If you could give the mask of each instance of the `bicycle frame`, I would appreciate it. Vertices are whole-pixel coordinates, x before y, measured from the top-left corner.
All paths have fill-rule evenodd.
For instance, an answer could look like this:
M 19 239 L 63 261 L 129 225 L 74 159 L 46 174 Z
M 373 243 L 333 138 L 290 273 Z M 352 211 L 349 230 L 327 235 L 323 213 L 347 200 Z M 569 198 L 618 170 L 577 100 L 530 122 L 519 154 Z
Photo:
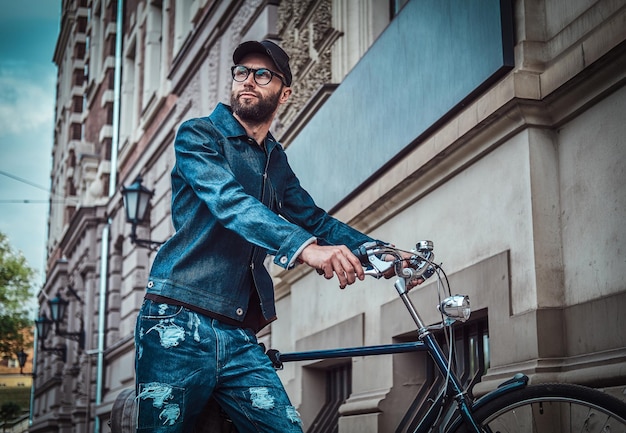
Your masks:
M 429 352 L 429 354 L 438 353 L 433 359 L 441 374 L 445 377 L 447 373 L 447 361 L 442 350 L 431 334 L 428 339 L 435 346 L 430 346 L 424 341 L 379 345 L 330 349 L 298 352 L 280 353 L 274 350 L 269 350 L 268 355 L 277 369 L 281 369 L 284 362 L 290 362 L 316 360 L 348 358 L 362 356 L 372 356 L 413 352 Z M 461 422 L 465 422 L 474 428 L 476 432 L 482 432 L 473 420 L 472 413 L 486 403 L 516 389 L 525 387 L 528 382 L 527 376 L 520 374 L 502 384 L 495 390 L 474 401 L 467 396 L 455 375 L 451 373 L 447 393 L 441 393 L 431 406 L 414 431 L 418 433 L 428 432 L 437 417 L 437 413 L 443 404 L 443 400 L 453 394 L 458 405 L 452 406 L 451 401 L 446 405 L 444 413 L 453 409 L 459 413 L 452 417 L 448 430 L 452 431 L 459 426 Z
M 426 264 L 418 264 L 418 274 L 411 270 L 407 271 L 396 266 L 395 271 L 399 278 L 395 281 L 394 286 L 417 327 L 419 338 L 416 342 L 357 347 L 286 353 L 282 354 L 275 350 L 269 350 L 268 355 L 277 369 L 282 368 L 282 362 L 343 358 L 422 351 L 428 352 L 439 372 L 447 381 L 446 390 L 440 394 L 430 407 L 414 431 L 416 433 L 425 433 L 431 430 L 442 412 L 446 414 L 443 418 L 445 431 L 453 431 L 463 422 L 471 432 L 479 433 L 483 431 L 474 419 L 473 414 L 475 410 L 484 404 L 504 394 L 526 386 L 529 380 L 525 375 L 519 374 L 500 385 L 497 389 L 474 401 L 463 387 L 459 379 L 451 369 L 446 355 L 428 328 L 424 324 L 408 295 L 406 283 L 411 279 L 424 274 L 428 269 L 428 263 L 432 264 L 432 254 L 427 258 L 422 257 Z M 369 274 L 378 278 L 382 275 L 381 266 L 390 267 L 374 256 L 382 251 L 375 245 L 371 245 L 372 250 L 361 252 L 362 257 L 366 255 L 377 271 Z M 417 245 L 425 245 L 428 250 L 432 250 L 432 243 L 425 244 L 425 240 Z M 453 398 L 457 405 L 451 404 Z

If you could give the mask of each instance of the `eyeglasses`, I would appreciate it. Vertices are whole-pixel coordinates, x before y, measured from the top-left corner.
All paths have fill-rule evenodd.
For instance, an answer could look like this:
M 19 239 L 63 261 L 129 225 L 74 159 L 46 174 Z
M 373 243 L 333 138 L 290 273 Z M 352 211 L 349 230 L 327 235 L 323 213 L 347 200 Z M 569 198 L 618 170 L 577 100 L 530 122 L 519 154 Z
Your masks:
M 255 83 L 261 86 L 264 86 L 270 83 L 274 76 L 278 77 L 282 83 L 286 85 L 283 78 L 278 74 L 270 70 L 265 68 L 255 69 L 246 67 L 242 65 L 236 65 L 231 68 L 232 76 L 233 80 L 237 82 L 244 82 L 252 71 Z

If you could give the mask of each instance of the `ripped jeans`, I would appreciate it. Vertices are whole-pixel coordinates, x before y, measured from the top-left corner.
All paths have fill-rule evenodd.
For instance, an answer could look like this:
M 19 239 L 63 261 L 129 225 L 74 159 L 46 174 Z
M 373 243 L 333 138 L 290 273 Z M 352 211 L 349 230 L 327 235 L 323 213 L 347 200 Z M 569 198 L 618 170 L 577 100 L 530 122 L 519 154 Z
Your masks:
M 280 380 L 252 331 L 231 326 L 181 307 L 144 300 L 137 322 L 135 333 L 136 358 L 137 432 L 164 432 L 171 433 L 192 432 L 197 418 L 211 394 L 234 423 L 239 433 L 258 432 L 302 432 L 301 421 L 296 409 L 292 406 Z

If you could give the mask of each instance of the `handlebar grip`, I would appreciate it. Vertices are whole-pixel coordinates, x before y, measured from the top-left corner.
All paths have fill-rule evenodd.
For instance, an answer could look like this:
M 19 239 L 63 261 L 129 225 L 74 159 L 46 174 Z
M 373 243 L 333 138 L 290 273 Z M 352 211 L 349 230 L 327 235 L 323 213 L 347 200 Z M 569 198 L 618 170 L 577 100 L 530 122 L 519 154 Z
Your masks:
M 357 248 L 358 249 L 352 250 L 352 252 L 358 259 L 363 266 L 369 265 L 369 261 L 367 252 L 367 248 L 363 245 L 362 245 Z

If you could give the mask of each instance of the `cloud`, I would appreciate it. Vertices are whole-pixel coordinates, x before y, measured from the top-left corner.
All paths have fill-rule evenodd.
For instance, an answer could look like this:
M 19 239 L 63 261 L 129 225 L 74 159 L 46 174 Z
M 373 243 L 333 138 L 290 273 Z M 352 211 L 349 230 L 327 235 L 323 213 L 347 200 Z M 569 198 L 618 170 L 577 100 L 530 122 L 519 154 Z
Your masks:
M 5 57 L 0 62 L 0 169 L 40 185 L 49 184 L 52 141 L 54 128 L 55 88 L 56 84 L 55 71 L 51 65 L 38 65 L 18 60 L 9 60 Z M 38 281 L 45 273 L 45 243 L 47 224 L 48 204 L 40 201 L 49 198 L 46 192 L 4 176 L 0 176 L 0 230 L 8 236 L 13 247 L 23 252 L 30 266 L 34 267 L 38 273 Z M 15 200 L 36 200 L 37 204 L 14 203 L 6 201 Z
M 59 31 L 61 2 L 57 0 L 0 0 L 2 11 L 0 15 L 0 170 L 27 180 L 35 184 L 45 186 L 50 184 L 50 177 L 54 131 L 56 68 L 53 59 Z M 0 176 L 0 230 L 8 236 L 13 247 L 23 252 L 28 261 L 38 272 L 41 280 L 45 277 L 46 238 L 48 213 L 47 192 L 6 176 Z M 29 199 L 28 203 L 18 202 Z
M 54 113 L 54 99 L 55 79 L 53 71 L 42 75 L 41 71 L 34 71 L 32 66 L 29 68 L 18 62 L 7 63 L 7 62 L 0 63 L 0 135 L 25 133 L 41 127 L 49 127 L 53 125 Z

